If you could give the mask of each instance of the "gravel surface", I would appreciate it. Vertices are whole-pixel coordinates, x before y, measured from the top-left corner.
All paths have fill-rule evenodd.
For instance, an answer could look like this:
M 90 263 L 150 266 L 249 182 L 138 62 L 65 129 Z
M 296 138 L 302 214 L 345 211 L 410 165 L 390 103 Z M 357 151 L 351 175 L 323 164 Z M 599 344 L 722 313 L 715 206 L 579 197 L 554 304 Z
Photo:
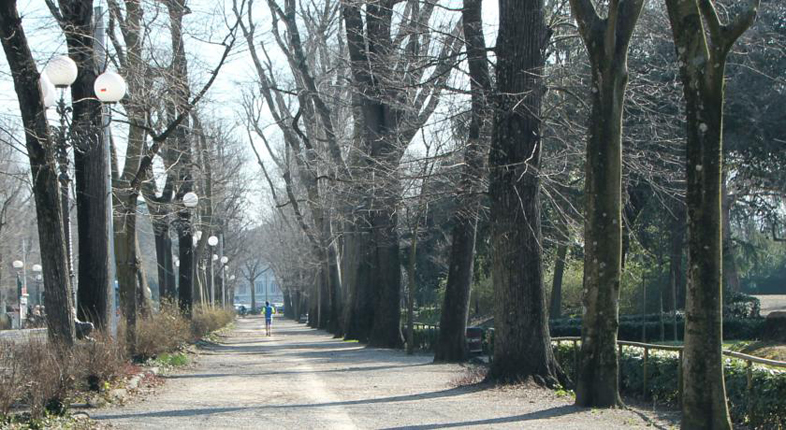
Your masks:
M 469 379 L 467 368 L 459 365 L 432 364 L 430 355 L 408 356 L 401 351 L 370 348 L 332 338 L 329 334 L 286 320 L 275 320 L 273 337 L 264 337 L 260 318 L 238 319 L 236 328 L 217 344 L 204 349 L 196 366 L 184 373 L 169 376 L 166 384 L 151 397 L 123 407 L 93 411 L 92 418 L 120 429 L 204 429 L 255 428 L 303 429 L 397 429 L 480 428 L 625 429 L 650 427 L 669 428 L 671 423 L 650 411 L 628 410 L 592 410 L 573 407 L 571 397 L 559 397 L 552 392 L 538 388 L 516 387 L 494 388 L 458 385 L 460 381 Z

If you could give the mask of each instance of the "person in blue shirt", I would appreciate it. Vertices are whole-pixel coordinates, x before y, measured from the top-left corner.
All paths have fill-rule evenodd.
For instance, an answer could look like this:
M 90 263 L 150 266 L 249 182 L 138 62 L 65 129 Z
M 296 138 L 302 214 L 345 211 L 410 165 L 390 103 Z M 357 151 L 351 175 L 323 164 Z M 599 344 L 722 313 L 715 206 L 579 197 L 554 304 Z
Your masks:
M 263 310 L 265 318 L 266 336 L 271 336 L 272 324 L 272 320 L 273 316 L 276 312 L 274 307 L 270 305 L 271 304 L 266 300 L 265 306 Z

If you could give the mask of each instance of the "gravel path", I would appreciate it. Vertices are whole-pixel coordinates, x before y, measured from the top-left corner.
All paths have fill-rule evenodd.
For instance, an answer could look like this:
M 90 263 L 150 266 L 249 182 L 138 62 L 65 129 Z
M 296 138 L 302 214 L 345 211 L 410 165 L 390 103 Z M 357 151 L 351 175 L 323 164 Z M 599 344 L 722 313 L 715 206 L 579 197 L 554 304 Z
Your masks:
M 457 381 L 467 374 L 466 368 L 458 365 L 434 365 L 428 355 L 408 356 L 399 351 L 370 348 L 332 338 L 327 334 L 290 321 L 276 320 L 273 337 L 265 337 L 258 318 L 238 319 L 236 328 L 218 344 L 204 350 L 195 367 L 185 373 L 169 376 L 166 384 L 151 397 L 124 407 L 93 411 L 92 418 L 122 429 L 213 429 L 248 428 L 309 429 L 395 429 L 481 428 L 618 429 L 643 428 L 650 426 L 643 416 L 653 414 L 624 410 L 606 411 L 583 409 L 572 406 L 570 398 L 558 397 L 549 391 L 533 388 L 486 388 L 457 386 Z M 656 418 L 657 427 L 669 427 Z

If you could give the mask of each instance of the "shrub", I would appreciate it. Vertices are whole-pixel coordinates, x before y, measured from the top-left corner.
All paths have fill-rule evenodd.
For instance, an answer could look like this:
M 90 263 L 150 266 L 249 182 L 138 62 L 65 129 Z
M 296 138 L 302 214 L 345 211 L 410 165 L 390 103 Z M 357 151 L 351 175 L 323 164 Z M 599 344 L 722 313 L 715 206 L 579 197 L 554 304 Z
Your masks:
M 786 372 L 766 368 L 756 367 L 752 368 L 752 382 L 750 392 L 748 387 L 745 362 L 737 359 L 725 359 L 725 378 L 731 416 L 736 423 L 745 424 L 754 429 L 786 428 Z M 620 362 L 620 389 L 624 394 L 672 405 L 676 405 L 679 401 L 678 372 L 678 357 L 676 353 L 650 350 L 647 367 L 647 390 L 643 391 L 643 350 L 639 348 L 624 347 Z M 563 343 L 555 346 L 555 356 L 561 367 L 573 378 L 575 373 L 574 349 L 572 343 Z
M 31 339 L 29 341 L 15 345 L 17 352 L 16 359 L 22 361 L 21 397 L 30 408 L 32 418 L 41 418 L 45 412 L 56 414 L 64 414 L 68 404 L 67 398 L 70 390 L 74 387 L 79 374 L 73 354 L 66 349 L 50 345 L 45 340 Z
M 153 358 L 163 353 L 173 351 L 191 339 L 191 332 L 188 320 L 182 316 L 177 304 L 165 301 L 161 303 L 159 311 L 140 318 L 137 322 L 137 339 L 135 349 L 136 357 L 142 359 Z
M 127 355 L 123 344 L 114 340 L 110 335 L 104 332 L 97 332 L 92 335 L 93 340 L 78 344 L 74 350 L 74 360 L 79 373 L 80 388 L 84 388 L 93 391 L 99 391 L 106 382 L 110 382 L 120 374 L 127 360 Z
M 195 308 L 192 316 L 191 325 L 191 331 L 193 338 L 198 339 L 204 337 L 212 332 L 224 327 L 234 320 L 235 315 L 233 310 L 215 307 L 213 308 L 205 306 L 206 307 Z
M 660 339 L 661 322 L 659 314 L 649 314 L 645 315 L 635 315 L 621 316 L 618 334 L 619 340 L 642 341 L 642 331 L 646 332 L 646 340 Z M 760 339 L 764 336 L 766 323 L 764 318 L 747 318 L 725 317 L 723 323 L 723 338 L 729 340 Z M 550 320 L 550 332 L 552 337 L 580 336 L 582 322 L 581 318 L 564 318 Z M 664 340 L 673 340 L 672 319 L 671 315 L 663 315 L 664 329 Z M 677 317 L 677 340 L 681 340 L 684 333 L 684 315 L 680 313 Z
M 19 400 L 21 394 L 19 389 L 22 385 L 22 359 L 19 352 L 19 348 L 13 343 L 6 341 L 0 341 L 0 423 L 2 422 L 2 418 L 9 413 L 11 406 Z

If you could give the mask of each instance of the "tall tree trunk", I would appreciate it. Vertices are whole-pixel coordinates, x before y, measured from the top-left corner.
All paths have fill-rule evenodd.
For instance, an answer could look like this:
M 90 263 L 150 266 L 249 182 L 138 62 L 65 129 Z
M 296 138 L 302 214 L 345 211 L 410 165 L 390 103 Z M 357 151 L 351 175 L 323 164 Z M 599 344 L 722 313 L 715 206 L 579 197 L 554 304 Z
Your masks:
M 79 72 L 76 80 L 70 87 L 72 100 L 80 101 L 73 104 L 72 139 L 75 147 L 74 154 L 76 201 L 77 208 L 79 265 L 78 270 L 78 315 L 81 320 L 93 322 L 98 329 L 109 327 L 110 292 L 109 227 L 107 216 L 107 198 L 108 192 L 106 179 L 108 174 L 106 147 L 103 140 L 101 103 L 96 99 L 93 86 L 97 73 L 94 53 L 93 14 L 93 1 L 77 0 L 60 0 L 60 24 L 64 31 L 70 57 L 76 62 Z
M 172 300 L 176 300 L 176 289 L 173 278 L 174 270 L 172 258 L 172 244 L 169 232 L 169 222 L 166 217 L 162 218 L 158 217 L 153 219 L 153 229 L 155 241 L 159 295 L 160 301 Z
M 571 0 L 571 8 L 578 23 L 581 35 L 589 54 L 592 71 L 592 110 L 589 122 L 589 135 L 587 150 L 585 191 L 586 199 L 585 213 L 584 304 L 581 351 L 576 392 L 576 405 L 597 407 L 614 407 L 621 404 L 619 393 L 617 343 L 620 280 L 622 269 L 622 207 L 621 203 L 622 155 L 622 121 L 624 98 L 628 78 L 627 63 L 628 45 L 643 5 L 643 0 L 614 0 L 609 3 L 608 18 L 601 20 L 590 0 Z
M 178 214 L 179 218 L 177 227 L 178 235 L 179 260 L 180 262 L 178 276 L 178 300 L 180 309 L 183 314 L 190 318 L 193 310 L 194 298 L 193 292 L 194 288 L 194 277 L 196 261 L 194 255 L 193 235 L 190 228 L 190 215 L 186 209 Z
M 463 171 L 460 192 L 461 205 L 455 216 L 455 225 L 453 229 L 448 274 L 443 305 L 440 320 L 439 336 L 435 345 L 435 362 L 454 362 L 463 361 L 467 358 L 466 329 L 469 312 L 470 288 L 473 274 L 473 270 L 478 213 L 480 208 L 480 181 L 484 173 L 485 149 L 482 142 L 488 131 L 486 123 L 490 116 L 487 99 L 491 91 L 491 84 L 481 17 L 482 0 L 464 0 L 464 7 L 462 11 L 462 21 L 470 75 L 470 83 L 472 94 L 472 109 L 467 146 L 464 156 L 465 167 Z
M 348 308 L 348 313 L 345 320 L 345 338 L 351 340 L 357 340 L 361 342 L 368 342 L 373 321 L 375 301 L 375 291 L 370 277 L 373 269 L 373 244 L 370 233 L 364 220 L 359 220 L 350 226 L 351 230 L 345 240 L 345 245 L 347 249 L 344 254 L 346 259 L 353 259 L 349 262 L 350 270 L 350 277 L 347 283 L 351 290 Z
M 557 255 L 555 261 L 554 271 L 552 285 L 552 290 L 550 299 L 549 314 L 550 318 L 561 318 L 562 298 L 562 286 L 564 275 L 564 270 L 566 265 L 567 249 L 568 247 L 566 243 L 559 243 L 557 251 Z
M 115 206 L 120 209 L 117 213 L 115 221 L 115 252 L 117 264 L 117 272 L 120 308 L 125 319 L 125 338 L 126 346 L 130 354 L 134 354 L 136 343 L 136 328 L 138 297 L 138 291 L 137 266 L 138 262 L 136 236 L 136 202 L 137 195 L 126 190 L 115 190 L 115 196 L 118 202 Z
M 25 130 L 25 142 L 32 174 L 33 187 L 44 281 L 47 288 L 45 299 L 47 330 L 50 342 L 71 347 L 75 341 L 75 334 L 72 292 L 68 275 L 68 267 L 63 228 L 63 218 L 53 144 L 46 118 L 45 109 L 39 83 L 39 74 L 32 56 L 16 5 L 16 0 L 1 0 L 0 5 L 0 38 L 12 75 Z
M 251 309 L 252 311 L 256 309 L 257 305 L 256 300 L 256 290 L 255 285 L 253 280 L 249 280 L 251 296 Z
M 688 282 L 686 300 L 685 337 L 683 366 L 682 429 L 731 429 L 724 381 L 722 347 L 722 197 L 722 138 L 725 64 L 727 55 L 736 40 L 754 21 L 758 6 L 755 0 L 726 25 L 721 24 L 713 3 L 709 0 L 667 0 L 666 4 L 672 29 L 686 104 L 687 148 Z
M 375 307 L 373 324 L 369 339 L 369 345 L 390 348 L 399 348 L 404 344 L 400 326 L 401 278 L 400 252 L 399 239 L 397 228 L 398 220 L 396 203 L 391 200 L 398 200 L 398 192 L 390 189 L 398 189 L 398 181 L 391 178 L 395 188 L 385 188 L 394 195 L 381 199 L 380 208 L 373 214 L 373 232 L 375 248 L 375 269 L 372 274 L 372 285 L 378 286 L 377 302 Z
M 540 384 L 552 386 L 557 383 L 558 366 L 554 358 L 549 334 L 543 278 L 539 163 L 541 154 L 541 104 L 545 88 L 541 77 L 545 63 L 545 51 L 549 37 L 544 18 L 543 0 L 500 0 L 500 22 L 497 43 L 497 99 L 489 163 L 491 171 L 490 182 L 492 241 L 492 273 L 495 303 L 495 330 L 494 357 L 489 374 L 490 378 L 506 381 L 518 381 L 531 379 Z

